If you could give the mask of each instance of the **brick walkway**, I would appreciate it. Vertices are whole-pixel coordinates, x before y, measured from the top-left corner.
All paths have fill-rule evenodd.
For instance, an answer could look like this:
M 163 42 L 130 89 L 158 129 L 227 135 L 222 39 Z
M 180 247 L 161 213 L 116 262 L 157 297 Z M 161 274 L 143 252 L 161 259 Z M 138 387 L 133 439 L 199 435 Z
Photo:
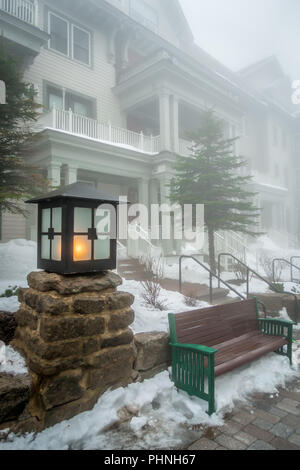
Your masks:
M 291 383 L 284 389 L 279 389 L 279 393 L 275 395 L 259 394 L 253 395 L 248 403 L 238 406 L 229 414 L 225 415 L 225 425 L 221 427 L 204 429 L 202 437 L 191 445 L 188 449 L 193 451 L 198 450 L 300 450 L 300 378 Z M 300 340 L 300 331 L 294 333 L 294 339 Z
M 300 450 L 300 378 L 289 385 L 287 389 L 281 389 L 278 395 L 272 397 L 269 395 L 262 394 L 252 395 L 251 404 L 236 407 L 232 413 L 228 414 L 225 418 L 225 424 L 223 427 L 206 429 L 202 438 L 197 441 L 188 448 L 190 450 Z

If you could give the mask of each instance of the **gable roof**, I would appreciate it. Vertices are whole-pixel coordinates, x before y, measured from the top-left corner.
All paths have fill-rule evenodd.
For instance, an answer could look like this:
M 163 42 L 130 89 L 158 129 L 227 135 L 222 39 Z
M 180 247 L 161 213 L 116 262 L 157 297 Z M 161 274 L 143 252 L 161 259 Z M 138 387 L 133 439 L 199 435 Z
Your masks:
M 238 72 L 241 76 L 245 77 L 257 74 L 258 73 L 262 70 L 267 68 L 273 72 L 274 76 L 274 80 L 277 79 L 281 78 L 285 75 L 281 65 L 277 57 L 275 56 L 271 56 L 259 61 L 254 63 L 242 69 Z
M 194 37 L 190 26 L 187 20 L 179 0 L 163 0 L 168 3 L 168 8 L 169 8 L 173 9 L 175 13 L 180 24 L 191 42 L 194 40 Z

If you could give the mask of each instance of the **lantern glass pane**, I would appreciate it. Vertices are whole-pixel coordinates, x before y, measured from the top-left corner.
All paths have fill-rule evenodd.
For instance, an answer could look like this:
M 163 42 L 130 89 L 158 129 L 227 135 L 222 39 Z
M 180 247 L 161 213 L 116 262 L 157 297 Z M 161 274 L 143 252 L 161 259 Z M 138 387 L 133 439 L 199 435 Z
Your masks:
M 88 236 L 83 236 L 79 235 L 81 236 L 74 236 L 73 245 L 73 258 L 75 262 L 82 261 L 89 261 L 91 260 L 92 252 L 92 243 L 89 239 L 88 241 Z
M 52 242 L 52 260 L 57 261 L 61 261 L 61 243 L 62 237 L 60 236 L 55 236 Z
M 48 235 L 43 235 L 41 238 L 41 258 L 46 260 L 50 260 L 50 240 L 48 239 Z
M 74 210 L 74 232 L 77 233 L 87 233 L 89 228 L 92 228 L 92 209 L 90 208 L 79 208 L 75 207 Z
M 48 233 L 49 228 L 51 228 L 51 210 L 50 208 L 48 209 L 43 209 L 42 212 L 42 232 L 44 233 Z
M 103 209 L 105 210 L 98 209 L 95 213 L 95 227 L 97 231 L 98 234 L 103 234 L 103 233 L 107 234 L 110 233 L 111 227 L 111 213 L 109 210 Z
M 54 229 L 55 233 L 61 233 L 62 231 L 62 208 L 58 207 L 59 208 L 53 208 L 52 211 L 52 228 Z
M 110 257 L 110 237 L 103 237 L 103 239 L 98 240 L 94 242 L 94 256 L 95 260 L 102 260 L 109 259 Z

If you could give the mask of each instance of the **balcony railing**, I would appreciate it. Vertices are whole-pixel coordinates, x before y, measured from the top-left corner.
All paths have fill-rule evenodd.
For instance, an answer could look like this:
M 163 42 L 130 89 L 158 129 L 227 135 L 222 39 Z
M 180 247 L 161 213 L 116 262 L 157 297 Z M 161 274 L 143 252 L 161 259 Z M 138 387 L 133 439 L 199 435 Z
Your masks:
M 181 139 L 179 139 L 179 154 L 183 156 L 190 156 L 192 153 L 191 147 L 193 146 L 193 142 L 187 140 Z
M 37 24 L 37 4 L 28 0 L 0 0 L 0 9 L 24 22 L 28 23 L 34 26 L 38 25 Z
M 125 148 L 132 149 L 145 153 L 156 154 L 160 152 L 160 136 L 147 136 L 142 133 L 138 133 L 122 128 L 114 126 L 110 123 L 102 123 L 96 120 L 72 112 L 72 110 L 67 111 L 59 109 L 53 108 L 50 112 L 41 116 L 38 121 L 39 127 L 50 128 L 74 134 L 80 136 L 115 145 Z

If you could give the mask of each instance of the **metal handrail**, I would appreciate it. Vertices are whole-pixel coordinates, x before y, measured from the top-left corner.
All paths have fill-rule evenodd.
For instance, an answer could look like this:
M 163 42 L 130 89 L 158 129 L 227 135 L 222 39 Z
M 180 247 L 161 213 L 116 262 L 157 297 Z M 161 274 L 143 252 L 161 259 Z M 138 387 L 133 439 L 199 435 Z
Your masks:
M 288 295 L 292 295 L 294 298 L 294 304 L 295 318 L 298 324 L 298 299 L 297 295 L 291 292 L 285 291 L 280 291 L 282 292 L 276 291 L 276 290 L 275 286 L 261 275 L 236 257 L 230 253 L 220 253 L 218 256 L 218 275 L 220 278 L 221 266 L 221 258 L 224 256 L 229 256 L 232 258 L 242 266 L 246 268 L 247 272 L 247 277 L 246 281 L 247 285 L 247 289 L 246 291 L 247 299 L 249 296 L 249 288 L 250 278 L 249 274 L 252 273 L 258 278 L 260 279 L 267 284 L 271 289 L 277 293 L 282 293 Z M 273 280 L 274 278 L 274 263 L 273 265 Z M 220 283 L 218 285 L 220 288 Z
M 298 271 L 300 271 L 300 267 L 293 264 L 292 262 L 285 259 L 281 259 L 277 258 L 273 260 L 272 265 L 272 271 L 273 281 L 276 282 L 275 279 L 275 264 L 276 262 L 285 263 L 290 266 L 291 270 L 291 282 L 293 282 L 293 269 L 298 269 Z M 295 258 L 297 257 L 292 257 Z
M 300 259 L 300 256 L 294 256 L 290 258 L 290 262 L 293 266 L 294 263 L 293 262 L 293 260 L 298 259 Z M 292 265 L 291 268 L 291 282 L 295 282 L 295 280 L 293 278 L 293 267 Z M 300 282 L 298 281 L 300 280 L 296 281 L 296 282 Z
M 213 277 L 217 279 L 219 283 L 220 287 L 220 283 L 224 284 L 229 290 L 233 292 L 239 297 L 243 300 L 247 300 L 247 298 L 240 293 L 229 284 L 218 276 L 218 275 L 212 272 L 206 265 L 202 263 L 197 259 L 195 257 L 186 255 L 182 255 L 179 259 L 179 290 L 181 294 L 182 292 L 182 263 L 183 259 L 191 259 L 201 266 L 203 268 L 209 273 L 209 282 L 210 302 L 212 305 L 213 301 L 213 288 L 212 283 Z M 258 304 L 262 306 L 264 312 L 265 318 L 267 315 L 266 308 L 262 301 L 257 300 Z

